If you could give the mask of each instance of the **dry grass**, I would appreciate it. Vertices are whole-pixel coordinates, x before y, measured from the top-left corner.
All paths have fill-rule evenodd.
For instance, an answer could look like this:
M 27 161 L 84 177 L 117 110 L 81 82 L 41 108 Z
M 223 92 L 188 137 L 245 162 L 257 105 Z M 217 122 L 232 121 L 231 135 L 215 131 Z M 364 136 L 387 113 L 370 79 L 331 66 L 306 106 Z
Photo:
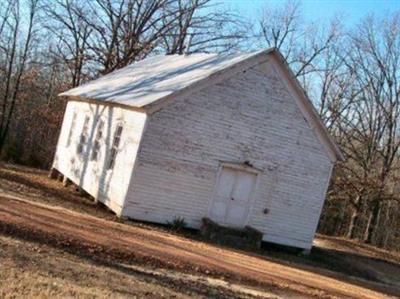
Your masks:
M 64 207 L 73 210 L 90 214 L 99 217 L 107 219 L 116 219 L 115 216 L 102 206 L 95 204 L 93 200 L 79 194 L 74 186 L 64 187 L 58 180 L 51 180 L 47 177 L 48 173 L 47 171 L 18 165 L 6 164 L 0 164 L 0 188 L 8 192 L 6 193 L 26 197 L 33 201 Z
M 102 264 L 92 260 L 83 258 L 49 246 L 0 235 L 0 298 L 4 299 L 11 298 L 278 298 L 272 294 L 260 293 L 255 290 L 227 284 L 222 281 L 214 280 L 209 281 L 203 277 L 183 275 L 182 273 L 169 271 L 159 272 L 141 267 L 126 267 L 122 265 Z
M 159 298 L 164 297 L 189 298 L 183 294 L 161 285 L 148 276 L 128 274 L 102 266 L 97 265 L 67 253 L 49 247 L 28 242 L 24 242 L 7 237 L 0 236 L 0 262 L 1 266 L 0 277 L 0 298 L 111 298 L 131 298 L 138 297 Z

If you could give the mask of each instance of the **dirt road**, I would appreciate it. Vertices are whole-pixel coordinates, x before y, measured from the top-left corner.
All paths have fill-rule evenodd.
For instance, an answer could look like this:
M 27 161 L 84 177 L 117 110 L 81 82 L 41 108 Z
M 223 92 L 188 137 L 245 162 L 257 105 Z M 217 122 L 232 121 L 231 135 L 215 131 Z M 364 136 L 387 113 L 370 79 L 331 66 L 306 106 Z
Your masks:
M 399 294 L 396 289 L 389 289 L 382 285 L 358 280 L 330 272 L 304 266 L 298 267 L 261 256 L 224 248 L 188 239 L 161 231 L 124 224 L 102 219 L 61 208 L 49 206 L 15 198 L 3 194 L 0 198 L 0 232 L 28 239 L 46 243 L 65 250 L 101 259 L 126 263 L 133 262 L 158 268 L 178 269 L 185 272 L 206 274 L 215 277 L 223 277 L 229 281 L 251 284 L 276 293 L 283 292 L 288 295 L 297 297 L 302 294 L 306 297 L 313 295 L 319 297 L 355 298 L 388 298 Z

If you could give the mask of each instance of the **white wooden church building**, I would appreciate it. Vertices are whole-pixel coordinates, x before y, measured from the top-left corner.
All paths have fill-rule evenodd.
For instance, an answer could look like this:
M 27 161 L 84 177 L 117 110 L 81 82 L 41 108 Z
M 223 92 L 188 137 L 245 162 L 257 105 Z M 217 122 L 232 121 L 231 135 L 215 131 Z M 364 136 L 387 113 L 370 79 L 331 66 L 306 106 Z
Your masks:
M 311 247 L 325 197 L 334 163 L 342 158 L 341 152 L 330 137 L 314 108 L 278 51 L 270 49 L 252 53 L 228 55 L 206 54 L 155 56 L 133 64 L 61 94 L 69 98 L 56 151 L 53 167 L 111 209 L 118 215 L 151 222 L 164 223 L 178 217 L 184 218 L 189 227 L 199 228 L 202 217 L 207 217 L 222 225 L 236 227 L 250 226 L 264 233 L 263 240 L 306 249 Z

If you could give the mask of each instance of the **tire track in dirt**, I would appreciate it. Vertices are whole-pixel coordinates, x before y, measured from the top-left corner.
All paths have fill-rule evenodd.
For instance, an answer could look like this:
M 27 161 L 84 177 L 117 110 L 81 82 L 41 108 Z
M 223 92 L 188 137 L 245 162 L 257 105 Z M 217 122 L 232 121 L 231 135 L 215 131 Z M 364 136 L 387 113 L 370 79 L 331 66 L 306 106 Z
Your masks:
M 322 297 L 361 298 L 390 298 L 383 294 L 384 288 L 378 284 L 357 281 L 357 285 L 342 281 L 346 277 L 339 275 L 335 278 L 325 276 L 271 261 L 264 257 L 260 258 L 253 254 L 248 254 L 186 239 L 163 232 L 118 223 L 71 211 L 61 208 L 55 208 L 18 199 L 9 198 L 2 196 L 0 200 L 0 231 L 12 235 L 18 235 L 54 244 L 56 246 L 75 251 L 93 258 L 111 259 L 124 262 L 132 261 L 154 267 L 176 269 L 186 272 L 197 272 L 217 277 L 223 276 L 228 280 L 258 285 L 270 291 L 276 291 L 280 289 L 300 294 Z M 387 290 L 393 295 L 397 290 Z

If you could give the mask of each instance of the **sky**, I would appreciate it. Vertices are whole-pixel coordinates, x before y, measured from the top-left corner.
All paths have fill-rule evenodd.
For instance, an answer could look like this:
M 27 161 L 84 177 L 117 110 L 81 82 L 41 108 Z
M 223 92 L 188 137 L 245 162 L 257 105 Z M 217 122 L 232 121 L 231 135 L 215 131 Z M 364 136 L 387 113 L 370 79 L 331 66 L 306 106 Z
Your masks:
M 369 14 L 374 13 L 377 17 L 381 17 L 396 10 L 400 11 L 400 0 L 305 0 L 300 1 L 303 14 L 306 20 L 312 22 L 330 19 L 335 16 L 342 16 L 343 24 L 351 26 L 359 21 L 363 17 Z M 222 4 L 230 8 L 236 9 L 251 18 L 257 16 L 261 8 L 267 5 L 273 7 L 285 3 L 285 0 L 219 0 Z

